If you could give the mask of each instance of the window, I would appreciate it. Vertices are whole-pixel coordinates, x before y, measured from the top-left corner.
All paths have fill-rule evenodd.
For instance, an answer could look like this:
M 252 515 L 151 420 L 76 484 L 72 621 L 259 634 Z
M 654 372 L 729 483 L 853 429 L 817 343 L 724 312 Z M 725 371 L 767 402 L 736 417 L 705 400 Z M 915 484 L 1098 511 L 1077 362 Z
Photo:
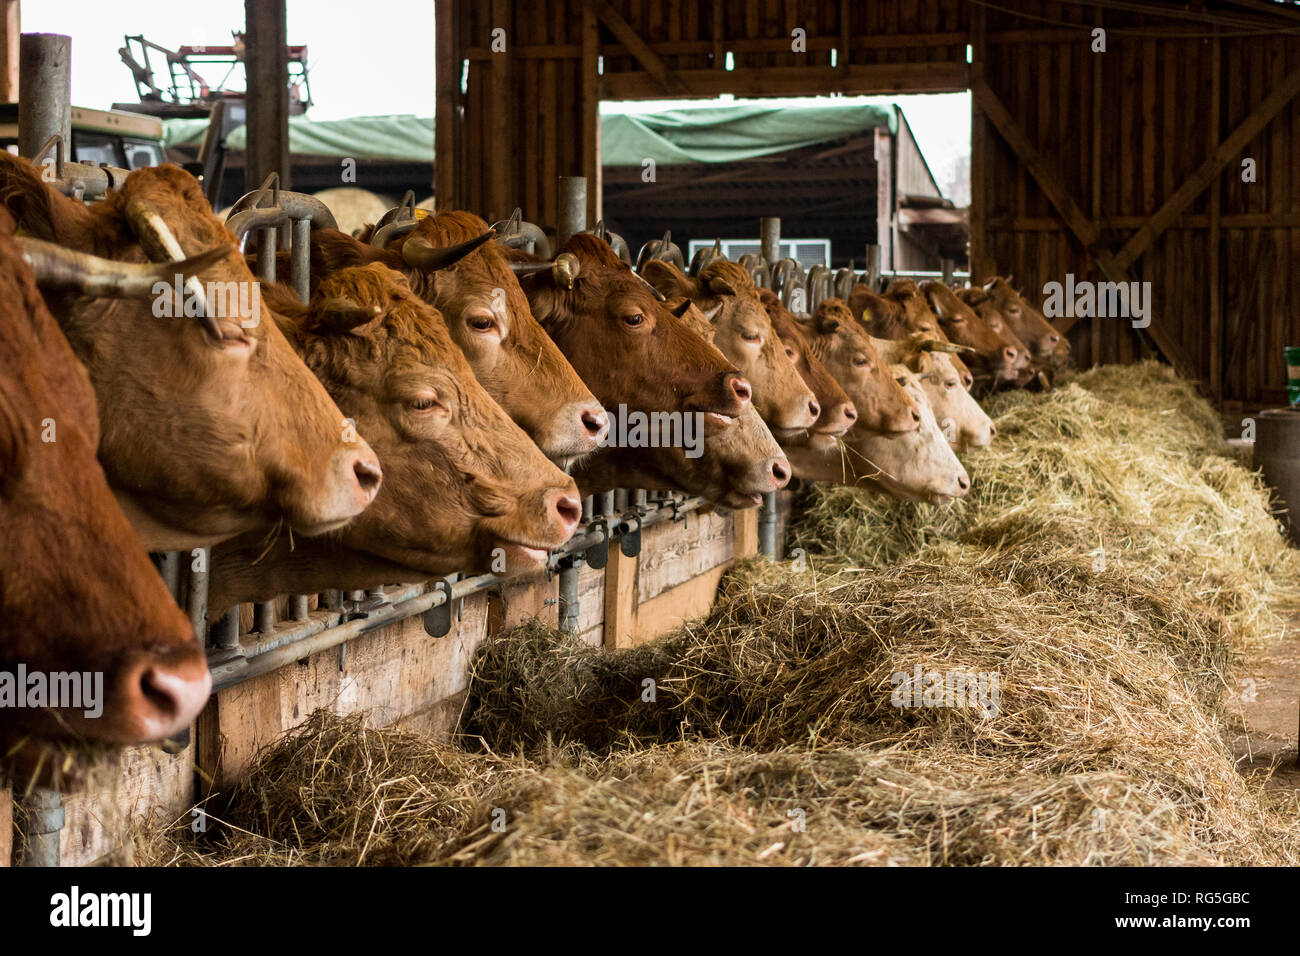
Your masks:
M 830 239 L 783 239 L 779 240 L 781 258 L 795 258 L 806 269 L 816 265 L 830 265 Z M 746 254 L 759 255 L 762 248 L 758 239 L 722 239 L 721 243 L 723 255 L 734 262 Z M 705 248 L 712 248 L 714 240 L 691 240 L 689 244 L 688 261 L 692 260 L 698 249 Z

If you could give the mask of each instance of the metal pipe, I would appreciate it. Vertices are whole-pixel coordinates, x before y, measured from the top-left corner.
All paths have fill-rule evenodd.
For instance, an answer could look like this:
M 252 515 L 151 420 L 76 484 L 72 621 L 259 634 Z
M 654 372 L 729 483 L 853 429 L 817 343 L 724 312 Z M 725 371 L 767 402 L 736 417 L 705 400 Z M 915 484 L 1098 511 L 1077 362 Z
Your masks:
M 583 232 L 587 229 L 587 182 L 585 177 L 577 176 L 560 176 L 559 181 L 559 220 L 557 228 L 557 247 L 562 248 L 573 235 Z
M 765 266 L 769 269 L 780 260 L 780 243 L 781 221 L 779 217 L 762 217 L 760 221 L 760 247 Z
M 187 604 L 187 613 L 196 634 L 206 646 L 208 599 L 209 587 L 209 567 L 210 553 L 208 549 L 195 549 L 190 553 L 190 571 Z M 196 555 L 194 551 L 202 552 Z M 196 571 L 196 565 L 201 569 Z
M 293 620 L 300 622 L 308 620 L 310 615 L 309 600 L 309 595 L 292 595 L 290 598 L 290 615 Z
M 209 629 L 209 647 L 228 652 L 239 648 L 239 609 L 237 605 L 227 610 Z
M 60 836 L 65 820 L 61 794 L 58 790 L 37 787 L 32 789 L 23 802 L 26 819 L 24 830 L 26 848 L 20 865 L 24 867 L 60 867 Z
M 951 285 L 954 277 L 955 263 L 953 259 L 949 258 L 941 258 L 941 263 L 942 281 L 947 285 Z
M 882 262 L 881 247 L 877 244 L 868 243 L 865 248 L 866 259 L 865 268 L 867 283 L 873 291 L 878 291 L 877 284 L 881 274 L 881 266 Z
M 301 301 L 306 304 L 310 297 L 310 236 L 313 222 L 308 219 L 292 220 L 291 273 L 291 282 Z
M 59 166 L 71 159 L 71 108 L 70 101 L 71 79 L 71 38 L 67 35 L 26 33 L 20 36 L 19 63 L 19 114 L 18 147 L 20 156 L 33 157 L 52 136 L 59 135 L 61 140 L 54 163 Z
M 558 626 L 561 633 L 576 634 L 578 630 L 579 608 L 579 568 L 582 562 L 581 557 L 574 555 L 565 559 L 559 576 L 558 593 Z
M 276 622 L 275 601 L 266 601 L 254 603 L 254 613 L 253 630 L 263 634 L 269 634 L 274 628 Z
M 278 230 L 274 228 L 264 228 L 258 230 L 258 267 L 259 279 L 263 282 L 270 284 L 277 280 L 276 261 L 278 242 Z
M 777 520 L 776 491 L 764 494 L 759 517 L 759 552 L 774 560 L 777 558 L 776 527 Z
M 287 21 L 285 0 L 245 0 L 245 69 L 247 80 L 247 137 L 245 181 L 250 190 L 272 172 L 279 172 L 281 181 L 286 186 L 290 185 Z
M 164 552 L 159 556 L 158 567 L 159 573 L 173 598 L 179 603 L 180 597 L 180 552 Z

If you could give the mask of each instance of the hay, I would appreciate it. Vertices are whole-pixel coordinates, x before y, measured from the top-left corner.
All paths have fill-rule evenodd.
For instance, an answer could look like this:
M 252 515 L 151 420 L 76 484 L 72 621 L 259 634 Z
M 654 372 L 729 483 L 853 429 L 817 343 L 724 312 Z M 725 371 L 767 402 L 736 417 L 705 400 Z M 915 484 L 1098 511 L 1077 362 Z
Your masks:
M 969 463 L 975 487 L 969 499 L 947 510 L 893 503 L 844 489 L 816 488 L 793 541 L 813 556 L 807 571 L 750 560 L 729 571 L 711 614 L 639 649 L 606 653 L 533 622 L 484 643 L 477 654 L 459 739 L 445 743 L 321 714 L 266 753 L 225 803 L 216 840 L 196 844 L 184 824 L 143 834 L 135 849 L 141 863 L 236 863 L 643 864 L 1072 865 L 1295 864 L 1300 861 L 1300 822 L 1295 797 L 1264 790 L 1262 776 L 1242 777 L 1223 738 L 1234 718 L 1222 705 L 1245 640 L 1266 641 L 1278 631 L 1277 603 L 1295 594 L 1295 553 L 1286 547 L 1259 481 L 1227 457 L 1216 416 L 1189 388 L 1157 365 L 1091 371 L 1042 396 L 1014 393 L 995 399 L 998 441 Z M 897 700 L 896 692 L 918 674 L 995 676 L 997 693 L 946 702 Z

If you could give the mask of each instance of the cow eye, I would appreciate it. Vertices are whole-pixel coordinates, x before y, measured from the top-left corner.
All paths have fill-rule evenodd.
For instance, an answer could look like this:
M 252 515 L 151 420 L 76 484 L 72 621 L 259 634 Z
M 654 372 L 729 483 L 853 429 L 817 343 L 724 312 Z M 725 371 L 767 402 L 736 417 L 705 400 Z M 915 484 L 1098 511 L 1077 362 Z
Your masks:
M 1020 314 L 1021 309 L 1017 306 L 1014 306 L 1007 309 L 1008 314 L 1015 315 Z
M 852 357 L 852 364 L 857 367 L 869 367 L 869 358 L 865 355 L 861 354 L 857 354 Z
M 626 326 L 635 328 L 643 325 L 645 318 L 643 314 L 638 312 L 626 314 L 621 318 Z
M 955 380 L 949 380 L 944 383 L 946 389 L 951 389 L 955 388 L 959 383 Z
M 430 411 L 444 407 L 436 397 L 428 396 L 423 396 L 407 401 L 407 407 L 413 411 L 421 412 Z
M 791 361 L 797 361 L 797 354 L 793 348 L 787 347 L 785 350 L 787 355 Z
M 759 333 L 745 332 L 742 335 L 742 339 L 747 342 L 756 343 L 761 342 L 761 336 Z
M 495 321 L 490 315 L 480 314 L 475 314 L 468 317 L 467 324 L 475 331 L 484 333 L 492 330 L 495 326 Z
M 895 379 L 901 385 L 907 386 L 907 378 L 903 376 L 900 376 Z
M 963 383 L 968 391 L 973 386 L 973 376 L 969 375 L 965 375 L 963 379 Z

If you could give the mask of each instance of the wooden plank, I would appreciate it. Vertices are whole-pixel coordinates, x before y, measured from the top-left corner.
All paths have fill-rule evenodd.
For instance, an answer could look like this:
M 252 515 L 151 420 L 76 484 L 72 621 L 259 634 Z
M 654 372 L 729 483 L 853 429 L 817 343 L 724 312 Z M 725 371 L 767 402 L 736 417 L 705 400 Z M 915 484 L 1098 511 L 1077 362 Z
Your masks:
M 605 0 L 588 0 L 588 6 L 624 45 L 643 68 L 658 84 L 663 91 L 671 95 L 684 96 L 693 95 L 688 84 L 682 81 L 632 28 Z
M 605 572 L 604 627 L 603 635 L 604 646 L 609 649 L 631 647 L 635 631 L 637 558 L 624 556 L 617 546 L 611 547 Z
M 629 646 L 636 646 L 645 643 L 670 632 L 689 620 L 701 617 L 708 613 L 716 597 L 719 581 L 729 566 L 724 565 L 714 568 L 688 580 L 662 593 L 658 596 L 640 605 L 637 612 L 635 623 Z
M 642 536 L 642 548 L 637 571 L 637 601 L 639 606 L 667 590 L 731 559 L 734 547 L 732 520 L 708 511 L 688 514 L 683 522 L 663 522 L 645 529 Z
M 1220 280 L 1220 188 L 1217 181 L 1209 190 L 1209 233 L 1207 239 L 1207 272 L 1209 367 L 1208 385 L 1216 399 L 1223 396 L 1222 315 L 1222 292 Z M 1211 67 L 1210 97 L 1207 119 L 1208 140 L 1211 145 L 1218 142 L 1221 114 L 1222 67 L 1221 60 L 1221 39 L 1216 35 L 1211 44 Z
M 852 65 L 843 72 L 830 73 L 819 67 L 739 68 L 733 71 L 697 70 L 678 71 L 675 75 L 690 87 L 693 97 L 710 97 L 741 90 L 748 96 L 779 95 L 814 95 L 828 93 L 859 94 L 878 94 L 908 92 L 961 92 L 969 86 L 967 63 L 946 61 L 921 63 Z M 646 73 L 607 73 L 601 78 L 602 99 L 663 99 L 662 84 Z
M 12 788 L 8 786 L 0 786 L 0 867 L 10 867 L 13 863 L 13 805 Z
M 1300 91 L 1300 67 L 1290 73 L 1252 111 L 1161 206 L 1138 232 L 1128 240 L 1114 258 L 1113 267 L 1125 271 L 1151 244 L 1210 184 L 1229 163 L 1238 157 L 1243 148 L 1263 130 L 1271 121 Z
M 459 92 L 460 77 L 459 62 L 454 53 L 453 12 L 453 0 L 435 0 L 435 134 L 434 189 L 438 204 L 441 208 L 462 208 L 456 193 L 457 120 L 456 103 Z
M 733 513 L 733 554 L 738 558 L 756 555 L 758 551 L 758 509 L 751 508 L 737 511 Z
M 987 151 L 989 147 L 987 124 L 983 110 L 973 95 L 971 99 L 970 214 L 970 270 L 974 281 L 984 278 L 997 267 L 989 268 L 986 241 L 987 198 L 986 185 Z M 986 20 L 984 6 L 976 6 L 971 9 L 969 43 L 972 50 L 971 77 L 983 81 L 987 51 L 985 38 Z
M 600 54 L 599 41 L 599 24 L 593 7 L 590 3 L 584 6 L 582 27 L 583 49 L 581 87 L 581 131 L 582 173 L 587 182 L 587 222 L 595 224 L 602 216 L 602 200 L 600 127 L 598 58 Z
M 19 43 L 21 30 L 20 17 L 20 0 L 3 0 L 3 9 L 0 13 L 0 102 L 13 103 L 19 101 Z

